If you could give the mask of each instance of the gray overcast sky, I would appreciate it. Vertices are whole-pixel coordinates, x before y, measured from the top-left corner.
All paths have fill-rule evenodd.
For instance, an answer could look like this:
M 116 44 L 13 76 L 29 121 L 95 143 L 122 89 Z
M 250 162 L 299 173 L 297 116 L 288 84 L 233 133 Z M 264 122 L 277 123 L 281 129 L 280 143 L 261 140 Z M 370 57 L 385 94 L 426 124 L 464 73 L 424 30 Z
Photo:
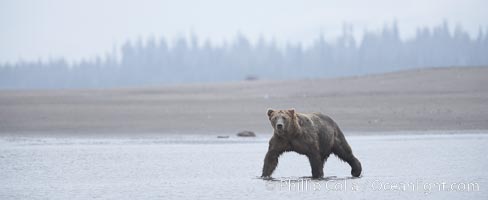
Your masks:
M 125 41 L 152 36 L 158 37 L 164 36 L 170 39 L 193 32 L 201 39 L 208 38 L 215 42 L 229 40 L 239 32 L 253 40 L 262 35 L 266 38 L 274 37 L 277 41 L 308 42 L 314 39 L 322 32 L 328 38 L 333 38 L 341 32 L 342 23 L 346 22 L 354 25 L 355 34 L 359 34 L 366 30 L 377 30 L 382 28 L 385 23 L 391 23 L 394 19 L 398 22 L 402 37 L 410 37 L 418 26 L 431 26 L 440 24 L 444 20 L 448 20 L 452 28 L 456 24 L 460 24 L 475 37 L 479 28 L 488 29 L 488 0 L 407 0 L 403 1 L 383 0 L 269 0 L 265 1 L 259 0 L 234 1 L 228 0 L 132 0 L 85 0 L 81 1 L 61 0 L 0 0 L 0 63 L 16 61 L 20 59 L 28 61 L 32 60 L 64 57 L 71 61 L 102 55 L 117 48 Z

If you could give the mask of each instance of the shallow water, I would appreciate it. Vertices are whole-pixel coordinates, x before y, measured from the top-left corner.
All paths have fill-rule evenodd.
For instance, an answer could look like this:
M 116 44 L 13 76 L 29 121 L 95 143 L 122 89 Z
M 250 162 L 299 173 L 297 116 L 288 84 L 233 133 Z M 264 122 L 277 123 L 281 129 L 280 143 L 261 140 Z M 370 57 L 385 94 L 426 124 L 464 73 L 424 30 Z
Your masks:
M 310 180 L 310 169 L 307 158 L 294 153 L 287 153 L 280 157 L 280 162 L 271 180 L 258 179 L 267 147 L 267 138 L 239 138 L 217 139 L 213 136 L 171 136 L 163 138 L 99 138 L 95 139 L 63 138 L 0 137 L 0 199 L 214 199 L 277 199 L 285 197 L 312 199 L 324 198 L 361 199 L 383 198 L 394 199 L 430 198 L 435 199 L 488 199 L 488 157 L 487 152 L 488 134 L 435 134 L 419 135 L 406 132 L 402 135 L 366 136 L 349 136 L 348 140 L 363 166 L 363 175 L 359 178 L 351 178 L 349 166 L 331 155 L 323 171 L 327 177 L 322 180 Z

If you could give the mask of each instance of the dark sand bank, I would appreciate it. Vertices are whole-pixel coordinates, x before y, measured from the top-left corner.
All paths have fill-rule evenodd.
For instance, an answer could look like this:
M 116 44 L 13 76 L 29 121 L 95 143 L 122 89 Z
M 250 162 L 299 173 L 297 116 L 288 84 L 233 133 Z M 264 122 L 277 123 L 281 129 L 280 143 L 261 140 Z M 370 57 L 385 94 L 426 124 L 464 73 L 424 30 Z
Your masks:
M 279 109 L 293 107 L 299 112 L 322 112 L 331 116 L 346 131 L 364 131 L 368 132 L 406 130 L 488 130 L 488 67 L 472 67 L 468 68 L 437 68 L 405 71 L 376 75 L 342 78 L 290 81 L 262 81 L 216 84 L 195 84 L 142 88 L 82 90 L 0 90 L 0 134 L 5 135 L 34 134 L 86 135 L 111 134 L 162 134 L 195 133 L 233 134 L 243 130 L 251 130 L 260 133 L 267 133 L 271 131 L 265 112 L 268 107 Z

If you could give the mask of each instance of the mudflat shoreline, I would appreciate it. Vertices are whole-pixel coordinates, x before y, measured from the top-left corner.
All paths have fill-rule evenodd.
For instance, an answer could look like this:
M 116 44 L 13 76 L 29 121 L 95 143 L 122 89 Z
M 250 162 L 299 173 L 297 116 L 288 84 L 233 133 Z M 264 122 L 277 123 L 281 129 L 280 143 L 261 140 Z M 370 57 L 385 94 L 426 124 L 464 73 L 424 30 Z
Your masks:
M 57 90 L 0 90 L 0 135 L 119 135 L 174 134 L 190 133 L 195 134 L 234 134 L 243 130 L 250 130 L 262 134 L 270 134 L 271 130 L 266 115 L 266 108 L 284 109 L 293 107 L 299 112 L 321 112 L 332 117 L 345 132 L 357 133 L 362 132 L 369 133 L 389 131 L 456 130 L 488 130 L 488 67 L 454 67 L 450 68 L 432 68 L 356 77 L 283 81 L 259 81 L 212 84 L 193 84 L 140 88 Z

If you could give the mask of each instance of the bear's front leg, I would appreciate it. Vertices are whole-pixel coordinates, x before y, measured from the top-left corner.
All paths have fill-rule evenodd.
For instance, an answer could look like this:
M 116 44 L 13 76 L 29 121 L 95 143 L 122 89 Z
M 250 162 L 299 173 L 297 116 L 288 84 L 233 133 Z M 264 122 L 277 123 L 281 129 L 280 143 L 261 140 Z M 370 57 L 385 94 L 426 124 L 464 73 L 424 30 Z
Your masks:
M 273 149 L 269 149 L 266 155 L 264 160 L 264 164 L 261 177 L 270 177 L 276 167 L 278 163 L 278 158 L 280 154 L 281 153 Z
M 323 176 L 323 164 L 322 159 L 321 159 L 319 154 L 315 153 L 314 153 L 307 155 L 307 156 L 310 162 L 312 173 L 312 178 L 316 179 L 324 177 Z
M 289 143 L 281 138 L 276 136 L 274 136 L 270 139 L 269 144 L 268 151 L 266 155 L 264 160 L 264 164 L 261 177 L 270 177 L 273 172 L 275 169 L 278 163 L 278 157 L 284 152 L 290 150 Z

